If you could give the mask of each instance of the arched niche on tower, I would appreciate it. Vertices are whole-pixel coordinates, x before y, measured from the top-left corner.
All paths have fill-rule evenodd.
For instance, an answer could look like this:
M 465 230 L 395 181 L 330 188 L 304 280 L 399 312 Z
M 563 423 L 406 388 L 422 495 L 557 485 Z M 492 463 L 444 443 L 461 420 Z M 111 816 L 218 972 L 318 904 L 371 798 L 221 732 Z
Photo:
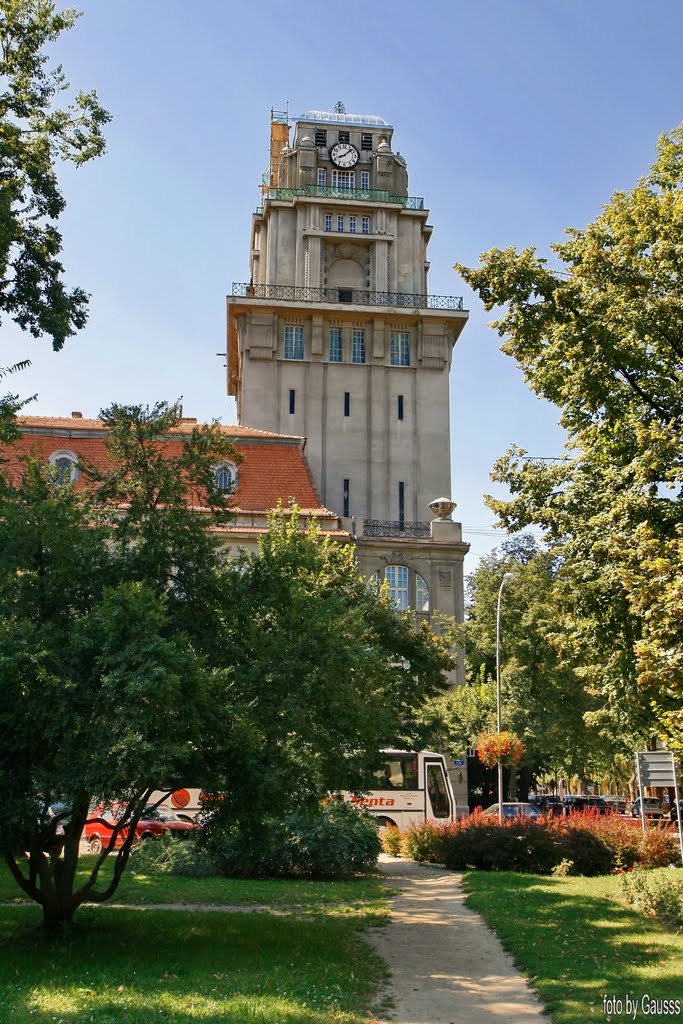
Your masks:
M 358 260 L 350 258 L 338 258 L 330 264 L 327 275 L 327 287 L 364 290 L 366 286 L 366 274 L 363 266 Z

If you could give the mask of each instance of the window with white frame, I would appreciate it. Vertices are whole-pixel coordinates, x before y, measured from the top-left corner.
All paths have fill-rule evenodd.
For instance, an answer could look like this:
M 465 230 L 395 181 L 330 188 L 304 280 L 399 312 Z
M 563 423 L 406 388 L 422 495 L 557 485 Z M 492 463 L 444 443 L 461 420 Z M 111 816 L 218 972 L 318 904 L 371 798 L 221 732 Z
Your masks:
M 356 233 L 357 227 L 357 220 L 356 216 L 349 216 L 349 233 Z
M 325 214 L 324 221 L 324 227 L 325 231 L 332 231 L 332 214 Z
M 352 363 L 362 364 L 365 363 L 365 329 L 353 329 L 352 334 Z
M 342 328 L 331 328 L 329 332 L 329 361 L 334 362 L 342 362 Z
M 303 359 L 303 350 L 304 330 L 303 326 L 286 325 L 284 337 L 284 355 L 285 359 Z
M 370 186 L 370 171 L 360 171 L 360 185 L 361 189 L 365 190 L 369 190 Z
M 234 464 L 227 462 L 221 462 L 213 467 L 215 491 L 232 492 L 236 484 L 237 472 Z
M 318 186 L 325 187 L 327 183 L 327 172 L 325 168 L 318 168 L 317 175 L 317 182 Z
M 344 217 L 338 214 L 337 219 L 337 231 L 339 232 L 343 232 L 344 230 Z
M 369 216 L 364 216 L 362 219 L 362 234 L 370 234 L 370 220 Z
M 55 479 L 57 486 L 75 482 L 79 478 L 78 461 L 78 457 L 74 452 L 67 450 L 59 450 L 54 452 L 50 455 L 48 460 L 50 464 L 56 472 Z
M 391 332 L 391 352 L 390 357 L 391 361 L 391 365 L 400 366 L 410 366 L 410 355 L 409 332 Z
M 388 565 L 385 569 L 377 572 L 370 578 L 370 583 L 378 587 L 386 580 L 392 606 L 398 611 L 412 610 L 417 622 L 430 620 L 430 596 L 428 586 L 422 576 L 405 565 Z
M 333 170 L 332 175 L 332 186 L 338 188 L 351 189 L 355 189 L 355 172 L 349 171 Z

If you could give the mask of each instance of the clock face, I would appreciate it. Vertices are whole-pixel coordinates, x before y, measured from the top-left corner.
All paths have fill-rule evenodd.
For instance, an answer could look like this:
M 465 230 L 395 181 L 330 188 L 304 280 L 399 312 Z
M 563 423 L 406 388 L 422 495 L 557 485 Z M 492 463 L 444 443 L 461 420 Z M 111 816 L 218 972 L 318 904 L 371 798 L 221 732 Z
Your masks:
M 335 165 L 341 168 L 349 168 L 355 166 L 359 158 L 359 154 L 355 147 L 349 143 L 338 143 L 330 149 L 330 158 Z

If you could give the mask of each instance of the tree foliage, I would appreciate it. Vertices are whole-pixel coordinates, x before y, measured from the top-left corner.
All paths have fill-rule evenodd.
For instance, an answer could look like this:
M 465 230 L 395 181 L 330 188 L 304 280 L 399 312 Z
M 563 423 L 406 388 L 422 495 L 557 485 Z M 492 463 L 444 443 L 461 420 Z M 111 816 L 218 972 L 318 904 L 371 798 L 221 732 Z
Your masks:
M 115 406 L 101 414 L 109 428 L 109 467 L 80 466 L 86 488 L 63 481 L 53 469 L 26 458 L 20 478 L 0 477 L 0 725 L 4 743 L 0 759 L 0 844 L 19 887 L 42 906 L 46 927 L 68 923 L 83 900 L 103 902 L 115 892 L 127 863 L 137 821 L 152 792 L 192 784 L 223 795 L 220 812 L 255 824 L 266 815 L 313 803 L 330 789 L 360 788 L 377 762 L 379 746 L 408 738 L 422 693 L 436 693 L 450 664 L 448 636 L 438 637 L 393 613 L 386 596 L 370 593 L 357 569 L 352 550 L 321 541 L 314 527 L 302 529 L 295 511 L 275 515 L 259 553 L 234 562 L 219 544 L 229 513 L 224 494 L 214 487 L 215 464 L 240 457 L 217 426 L 196 427 L 189 436 L 178 436 L 179 409 L 161 404 L 151 409 Z M 112 801 L 123 802 L 127 837 L 119 850 L 103 848 L 85 885 L 75 886 L 80 837 L 91 807 Z M 110 853 L 116 860 L 111 882 L 101 882 L 100 868 Z
M 230 616 L 224 619 L 224 647 L 231 667 L 233 693 L 244 712 L 242 722 L 251 746 L 251 768 L 228 787 L 216 780 L 219 789 L 225 793 L 215 811 L 215 827 L 238 818 L 247 830 L 258 827 L 263 816 L 317 803 L 328 791 L 368 789 L 382 747 L 410 744 L 416 737 L 418 711 L 424 698 L 443 690 L 446 671 L 452 666 L 450 633 L 437 636 L 427 626 L 416 631 L 410 614 L 396 614 L 386 593 L 369 589 L 355 562 L 353 548 L 321 537 L 315 524 L 302 525 L 297 510 L 280 508 L 271 515 L 268 534 L 262 539 L 258 554 L 245 554 L 240 562 L 225 567 L 224 585 Z M 220 749 L 212 759 L 217 764 L 226 761 Z
M 36 337 L 48 334 L 56 351 L 86 322 L 88 295 L 80 288 L 68 289 L 63 280 L 63 266 L 60 259 L 62 239 L 55 225 L 66 206 L 55 171 L 58 161 L 68 161 L 78 166 L 100 155 L 106 147 L 102 129 L 111 117 L 101 106 L 95 92 L 78 92 L 72 102 L 62 107 L 57 103 L 69 86 L 61 65 L 51 69 L 46 49 L 74 25 L 79 15 L 71 8 L 58 12 L 53 0 L 0 0 L 0 317 L 5 314 Z
M 466 619 L 460 638 L 466 653 L 466 684 L 435 700 L 432 710 L 446 725 L 450 747 L 458 757 L 469 747 L 476 746 L 478 735 L 496 731 L 496 630 L 498 595 L 504 573 L 512 573 L 515 579 L 505 587 L 501 604 L 501 702 L 503 730 L 512 730 L 524 743 L 523 765 L 533 774 L 589 776 L 597 771 L 609 771 L 613 752 L 586 728 L 584 717 L 594 705 L 575 671 L 558 650 L 558 631 L 562 592 L 559 560 L 536 544 L 529 534 L 504 543 L 502 550 L 488 554 L 468 579 Z
M 513 447 L 495 466 L 493 478 L 509 485 L 510 501 L 487 499 L 510 531 L 538 524 L 555 550 L 561 552 L 563 588 L 562 651 L 599 701 L 592 719 L 601 731 L 633 749 L 656 733 L 673 745 L 682 746 L 683 672 L 680 589 L 683 524 L 681 493 L 683 474 L 683 131 L 682 125 L 659 139 L 657 161 L 632 190 L 617 192 L 592 224 L 583 230 L 569 229 L 567 241 L 552 246 L 553 265 L 529 248 L 519 252 L 512 247 L 483 254 L 480 268 L 457 267 L 488 308 L 503 307 L 502 315 L 492 324 L 504 339 L 503 350 L 516 359 L 533 391 L 557 405 L 568 436 L 565 459 L 549 464 L 529 459 L 524 451 Z

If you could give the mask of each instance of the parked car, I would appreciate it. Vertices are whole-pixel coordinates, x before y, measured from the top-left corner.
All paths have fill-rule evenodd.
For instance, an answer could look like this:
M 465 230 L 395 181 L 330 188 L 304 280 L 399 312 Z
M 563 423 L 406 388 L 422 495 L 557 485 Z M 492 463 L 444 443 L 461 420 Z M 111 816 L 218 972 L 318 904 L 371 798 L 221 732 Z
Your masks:
M 601 797 L 604 802 L 617 813 L 625 814 L 627 809 L 627 802 L 624 798 L 608 794 L 606 794 Z
M 677 809 L 675 801 L 672 805 L 670 811 L 670 818 L 671 822 L 675 823 L 679 821 L 681 816 L 683 813 L 683 799 L 679 799 L 678 804 L 678 809 Z
M 534 803 L 528 802 L 503 802 L 503 815 L 505 819 L 521 816 L 527 816 L 531 818 L 538 818 L 542 813 Z M 484 816 L 499 817 L 499 804 L 496 802 L 483 811 Z
M 563 814 L 563 806 L 561 797 L 555 794 L 548 794 L 544 795 L 538 795 L 534 797 L 530 797 L 530 801 L 541 813 L 546 815 L 559 814 Z
M 609 807 L 601 797 L 582 794 L 574 794 L 565 796 L 563 803 L 565 816 L 574 811 L 591 811 L 600 815 L 609 813 Z
M 177 838 L 186 838 L 190 836 L 200 828 L 199 824 L 187 816 L 178 815 L 165 809 L 147 805 L 143 812 L 143 818 L 149 822 L 162 822 L 165 826 L 167 831 L 173 836 Z
M 109 844 L 115 824 L 125 813 L 126 805 L 115 803 L 109 806 L 101 805 L 95 808 L 85 825 L 82 839 L 87 842 L 91 853 L 98 854 Z M 159 837 L 167 832 L 167 827 L 162 821 L 149 819 L 143 814 L 138 823 L 135 830 L 136 841 Z M 119 830 L 116 836 L 113 848 L 116 849 L 122 846 L 128 834 L 128 827 Z
M 644 816 L 659 820 L 664 815 L 664 811 L 661 807 L 658 800 L 653 797 L 643 797 Z M 631 805 L 631 817 L 636 818 L 641 816 L 640 798 L 636 798 Z

